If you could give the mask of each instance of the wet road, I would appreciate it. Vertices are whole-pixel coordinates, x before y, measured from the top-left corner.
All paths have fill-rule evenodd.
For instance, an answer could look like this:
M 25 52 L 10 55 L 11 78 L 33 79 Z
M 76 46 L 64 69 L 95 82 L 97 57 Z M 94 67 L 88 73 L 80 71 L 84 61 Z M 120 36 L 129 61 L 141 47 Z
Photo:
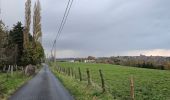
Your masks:
M 10 97 L 9 100 L 74 100 L 73 98 L 60 82 L 56 77 L 52 74 L 47 65 L 44 65 L 44 66 L 38 74 L 31 80 Z

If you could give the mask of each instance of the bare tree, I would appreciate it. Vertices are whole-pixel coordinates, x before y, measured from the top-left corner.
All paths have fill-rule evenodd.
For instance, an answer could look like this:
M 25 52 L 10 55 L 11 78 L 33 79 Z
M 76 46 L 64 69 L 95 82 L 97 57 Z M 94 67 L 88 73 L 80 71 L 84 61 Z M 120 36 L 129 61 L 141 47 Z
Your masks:
M 42 41 L 42 37 L 41 24 L 41 8 L 40 1 L 39 0 L 35 3 L 34 7 L 34 11 L 33 22 L 33 34 L 34 42 L 38 42 L 37 41 L 41 43 Z
M 27 0 L 25 4 L 25 23 L 24 36 L 23 34 L 24 38 L 24 48 L 27 48 L 29 44 L 29 34 L 30 30 L 31 18 L 31 0 Z

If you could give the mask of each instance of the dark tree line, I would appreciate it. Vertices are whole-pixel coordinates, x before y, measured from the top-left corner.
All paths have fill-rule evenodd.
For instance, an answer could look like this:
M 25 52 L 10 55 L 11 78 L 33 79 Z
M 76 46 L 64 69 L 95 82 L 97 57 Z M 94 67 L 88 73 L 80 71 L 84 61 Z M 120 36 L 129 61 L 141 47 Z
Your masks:
M 112 64 L 119 65 L 130 66 L 135 67 L 146 68 L 153 69 L 170 70 L 170 59 L 165 57 L 151 57 L 153 56 L 149 57 L 150 56 L 146 57 L 148 56 L 140 57 L 141 56 L 135 57 L 131 57 L 124 56 L 120 57 L 105 57 L 96 59 L 96 63 L 101 63 Z
M 23 37 L 24 31 L 24 27 L 21 22 L 17 22 L 9 32 L 3 23 L 0 24 L 0 69 L 2 70 L 5 65 L 14 65 L 25 66 L 29 64 L 35 65 L 41 63 L 43 61 L 44 57 L 44 50 L 41 44 L 42 43 L 37 42 L 35 47 L 31 46 L 33 45 L 33 38 L 31 34 L 29 32 L 29 42 L 30 40 L 29 46 L 26 51 L 24 48 L 24 35 Z

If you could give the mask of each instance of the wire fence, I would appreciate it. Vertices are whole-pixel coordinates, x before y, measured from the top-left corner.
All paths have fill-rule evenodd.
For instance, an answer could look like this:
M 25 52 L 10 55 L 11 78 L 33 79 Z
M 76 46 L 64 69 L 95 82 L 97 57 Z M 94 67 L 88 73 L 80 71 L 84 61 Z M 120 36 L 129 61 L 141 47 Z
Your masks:
M 57 65 L 56 67 L 55 65 L 55 70 L 57 70 L 57 72 L 63 75 L 67 76 L 72 77 L 80 81 L 85 81 L 87 84 L 87 86 L 92 86 L 96 88 L 102 92 L 100 93 L 104 93 L 108 91 L 110 93 L 114 93 L 112 94 L 117 93 L 114 95 L 120 95 L 121 93 L 120 94 L 114 89 L 110 88 L 111 86 L 108 81 L 108 79 L 105 79 L 104 75 L 104 71 L 103 73 L 102 69 L 98 69 L 98 74 L 92 74 L 94 75 L 90 74 L 95 72 L 94 71 L 89 69 L 90 68 L 83 69 L 83 68 L 81 69 L 80 67 L 76 68 L 72 67 L 65 67 Z M 135 99 L 134 86 L 134 79 L 132 75 L 128 80 L 129 80 L 127 84 L 127 81 L 125 81 L 125 86 L 128 87 L 129 87 L 129 91 L 125 91 L 128 92 L 129 92 L 129 97 L 127 97 L 128 99 L 133 100 Z M 129 84 L 128 86 L 126 85 Z

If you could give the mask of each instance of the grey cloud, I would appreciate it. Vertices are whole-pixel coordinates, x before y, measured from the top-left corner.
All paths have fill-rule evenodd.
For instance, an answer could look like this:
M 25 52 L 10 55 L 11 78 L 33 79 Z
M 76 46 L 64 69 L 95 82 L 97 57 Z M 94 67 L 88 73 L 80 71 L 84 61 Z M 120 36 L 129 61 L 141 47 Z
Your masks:
M 101 56 L 136 50 L 164 49 L 170 49 L 170 38 L 169 40 L 170 34 L 170 12 L 169 14 L 170 5 L 169 7 L 170 1 L 168 0 L 99 0 L 75 0 L 69 16 L 66 24 L 60 38 L 57 42 L 57 49 L 61 51 L 64 50 L 71 50 L 79 53 L 79 55 L 87 56 L 88 55 L 94 55 Z M 51 47 L 61 21 L 66 6 L 67 0 L 41 0 L 42 6 L 42 18 L 43 34 L 44 32 L 43 39 L 43 44 L 46 50 L 46 51 L 50 51 Z M 4 0 L 3 12 L 4 14 L 4 21 L 9 25 L 15 24 L 14 23 L 19 20 L 24 21 L 24 1 L 18 0 L 12 1 L 11 7 L 4 7 L 12 0 Z M 17 11 L 13 11 L 14 7 Z M 14 12 L 18 14 L 13 15 Z

